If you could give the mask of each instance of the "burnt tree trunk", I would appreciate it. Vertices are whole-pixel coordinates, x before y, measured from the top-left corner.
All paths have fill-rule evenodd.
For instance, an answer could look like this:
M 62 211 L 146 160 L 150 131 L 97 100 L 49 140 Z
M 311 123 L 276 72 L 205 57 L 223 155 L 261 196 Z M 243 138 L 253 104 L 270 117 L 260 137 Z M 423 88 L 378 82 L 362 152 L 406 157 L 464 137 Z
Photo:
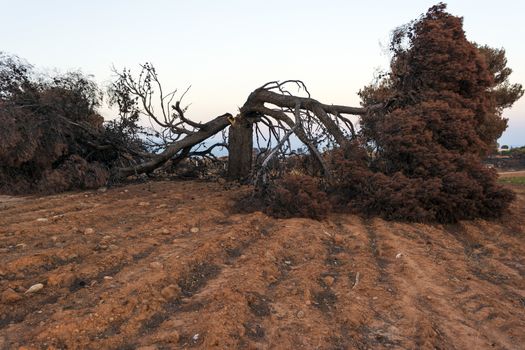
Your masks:
M 253 132 L 253 123 L 246 119 L 248 118 L 237 117 L 229 128 L 229 138 L 228 149 L 229 153 L 228 162 L 228 178 L 232 180 L 244 180 L 250 177 L 252 168 Z
M 117 168 L 113 170 L 113 178 L 120 179 L 133 175 L 150 172 L 156 169 L 178 154 L 183 157 L 187 156 L 189 149 L 213 136 L 228 126 L 233 115 L 227 113 L 199 126 L 201 127 L 196 131 L 188 135 L 184 138 L 175 142 L 166 148 L 162 153 L 154 155 L 153 158 L 140 164 L 123 168 Z

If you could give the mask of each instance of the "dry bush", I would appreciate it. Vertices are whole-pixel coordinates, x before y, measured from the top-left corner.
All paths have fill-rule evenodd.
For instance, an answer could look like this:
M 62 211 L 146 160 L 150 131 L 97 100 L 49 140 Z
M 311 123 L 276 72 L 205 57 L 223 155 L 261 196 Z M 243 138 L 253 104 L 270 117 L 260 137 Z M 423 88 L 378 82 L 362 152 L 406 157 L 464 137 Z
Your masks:
M 511 192 L 496 183 L 496 174 L 482 164 L 481 157 L 492 150 L 496 140 L 506 128 L 506 119 L 502 118 L 503 109 L 512 105 L 524 93 L 520 84 L 511 85 L 507 80 L 511 71 L 506 65 L 504 51 L 477 46 L 466 39 L 461 18 L 447 13 L 444 3 L 434 6 L 418 20 L 396 30 L 391 44 L 392 53 L 391 70 L 377 84 L 368 86 L 360 92 L 364 105 L 383 102 L 387 108 L 362 117 L 361 124 L 365 143 L 373 146 L 375 152 L 368 168 L 375 174 L 367 178 L 360 200 L 350 201 L 363 212 L 391 219 L 449 222 L 480 217 L 497 217 L 503 214 L 514 197 Z
M 89 189 L 98 188 L 104 186 L 109 178 L 109 172 L 105 166 L 97 162 L 88 162 L 83 158 L 77 155 L 72 155 L 65 160 L 55 169 L 47 169 L 42 175 L 42 177 L 38 184 L 40 192 L 59 192 L 77 189 Z
M 461 18 L 447 13 L 442 3 L 433 7 L 418 20 L 396 30 L 391 43 L 392 58 L 391 71 L 374 85 L 368 86 L 360 92 L 365 107 L 383 103 L 384 109 L 376 109 L 361 118 L 360 137 L 325 154 L 333 176 L 326 191 L 335 208 L 392 220 L 454 222 L 463 219 L 499 217 L 506 211 L 514 197 L 512 192 L 498 184 L 496 173 L 482 164 L 481 157 L 488 153 L 506 127 L 506 121 L 501 115 L 504 108 L 511 106 L 524 93 L 520 84 L 511 85 L 507 80 L 510 74 L 503 51 L 478 46 L 466 40 Z M 302 186 L 297 179 L 289 178 L 285 188 L 291 189 L 271 198 L 274 204 L 268 204 L 276 216 L 280 210 L 287 216 L 291 213 L 281 202 L 291 205 L 294 189 Z M 294 205 L 293 212 L 307 213 Z M 308 208 L 309 203 L 299 203 Z
M 234 211 L 243 212 L 262 211 L 271 216 L 278 218 L 303 217 L 316 219 L 318 220 L 323 219 L 328 215 L 332 208 L 327 193 L 323 190 L 319 179 L 311 176 L 295 173 L 291 173 L 284 176 L 283 178 L 272 180 L 262 188 L 258 188 L 255 192 L 238 198 L 234 207 Z
M 0 138 L 0 192 L 15 194 L 33 192 L 51 193 L 74 189 L 95 188 L 105 184 L 109 177 L 108 166 L 116 156 L 110 149 L 100 150 L 93 145 L 99 138 L 104 136 L 103 118 L 95 111 L 100 101 L 100 94 L 96 85 L 88 78 L 79 73 L 70 73 L 50 78 L 37 77 L 30 66 L 15 57 L 0 55 Z
M 326 193 L 322 190 L 318 179 L 310 176 L 297 174 L 288 174 L 281 179 L 277 180 L 267 189 L 266 200 L 268 204 L 265 211 L 270 215 L 281 218 L 292 217 L 305 217 L 317 219 L 325 218 L 331 210 L 331 206 Z

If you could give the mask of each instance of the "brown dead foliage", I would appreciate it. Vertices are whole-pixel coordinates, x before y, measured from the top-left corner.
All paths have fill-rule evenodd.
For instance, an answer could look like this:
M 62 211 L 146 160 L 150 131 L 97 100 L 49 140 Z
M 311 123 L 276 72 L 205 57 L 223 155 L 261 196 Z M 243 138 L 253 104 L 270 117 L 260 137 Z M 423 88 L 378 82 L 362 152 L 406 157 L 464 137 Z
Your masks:
M 103 126 L 103 118 L 95 111 L 100 102 L 100 93 L 94 82 L 88 77 L 76 72 L 50 77 L 38 77 L 28 64 L 13 56 L 0 54 L 0 138 L 0 193 L 18 193 L 39 192 L 50 193 L 76 189 L 97 188 L 107 183 L 109 176 L 109 166 L 116 158 L 115 152 L 108 148 L 98 148 L 97 144 L 108 135 L 109 130 Z
M 322 198 L 325 190 L 337 208 L 393 220 L 453 222 L 463 219 L 500 217 L 514 198 L 513 192 L 496 183 L 496 173 L 482 164 L 482 157 L 490 151 L 507 125 L 502 115 L 503 110 L 523 95 L 522 85 L 507 83 L 511 71 L 506 65 L 504 51 L 477 46 L 466 39 L 461 18 L 447 13 L 445 4 L 438 4 L 417 20 L 394 31 L 390 49 L 393 55 L 390 71 L 375 84 L 365 87 L 360 93 L 365 107 L 382 103 L 385 107 L 362 116 L 360 133 L 356 139 L 325 154 L 334 178 L 324 190 L 315 189 L 315 181 L 301 178 L 302 183 L 309 183 L 309 193 L 315 193 L 312 198 Z M 281 209 L 288 215 L 308 216 L 310 206 L 318 204 L 292 199 L 297 193 L 288 189 L 294 186 L 287 180 L 273 182 L 270 192 L 279 196 L 270 197 L 274 202 L 268 206 L 275 208 L 274 215 Z

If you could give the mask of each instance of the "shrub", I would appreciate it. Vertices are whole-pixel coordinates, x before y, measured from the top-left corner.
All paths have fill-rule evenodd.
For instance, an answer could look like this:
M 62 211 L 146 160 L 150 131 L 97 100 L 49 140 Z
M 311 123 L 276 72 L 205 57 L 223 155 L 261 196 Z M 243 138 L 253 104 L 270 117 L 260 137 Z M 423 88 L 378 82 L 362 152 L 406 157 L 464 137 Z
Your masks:
M 267 214 L 278 218 L 297 217 L 303 217 L 317 219 L 324 219 L 331 210 L 331 205 L 326 194 L 321 188 L 319 179 L 307 175 L 295 174 L 288 174 L 281 179 L 275 180 L 269 184 L 263 193 L 259 193 L 259 198 L 264 204 L 263 209 Z

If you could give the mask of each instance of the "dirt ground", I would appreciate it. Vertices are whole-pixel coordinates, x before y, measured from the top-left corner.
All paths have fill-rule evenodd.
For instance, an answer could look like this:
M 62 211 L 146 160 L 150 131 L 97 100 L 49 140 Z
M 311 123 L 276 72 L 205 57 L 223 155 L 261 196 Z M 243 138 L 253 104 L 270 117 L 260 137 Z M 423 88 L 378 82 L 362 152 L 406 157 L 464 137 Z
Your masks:
M 247 189 L 228 189 L 217 183 L 187 182 L 153 182 L 110 189 L 36 198 L 0 197 L 0 349 L 294 349 L 524 349 L 525 338 L 525 187 L 514 186 L 518 199 L 505 217 L 497 221 L 467 221 L 454 225 L 405 224 L 349 215 L 334 215 L 322 222 L 305 219 L 272 219 L 261 213 L 232 214 L 233 199 Z
M 520 170 L 518 171 L 510 171 L 500 172 L 499 175 L 502 178 L 518 177 L 522 177 L 525 176 L 525 170 Z

